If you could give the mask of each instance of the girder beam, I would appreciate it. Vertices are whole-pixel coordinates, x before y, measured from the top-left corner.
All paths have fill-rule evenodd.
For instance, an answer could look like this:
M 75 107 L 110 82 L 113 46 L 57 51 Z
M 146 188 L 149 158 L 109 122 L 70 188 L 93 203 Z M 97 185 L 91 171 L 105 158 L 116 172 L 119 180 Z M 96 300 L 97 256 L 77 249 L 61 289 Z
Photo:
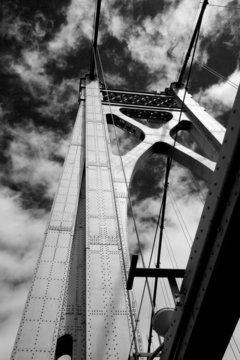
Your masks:
M 131 290 L 133 285 L 133 281 L 135 277 L 142 277 L 149 278 L 147 277 L 158 278 L 170 278 L 172 281 L 172 278 L 183 278 L 185 273 L 185 269 L 181 269 L 161 268 L 137 268 L 138 256 L 139 255 L 133 255 L 132 257 L 131 264 L 128 276 L 127 286 L 127 290 Z

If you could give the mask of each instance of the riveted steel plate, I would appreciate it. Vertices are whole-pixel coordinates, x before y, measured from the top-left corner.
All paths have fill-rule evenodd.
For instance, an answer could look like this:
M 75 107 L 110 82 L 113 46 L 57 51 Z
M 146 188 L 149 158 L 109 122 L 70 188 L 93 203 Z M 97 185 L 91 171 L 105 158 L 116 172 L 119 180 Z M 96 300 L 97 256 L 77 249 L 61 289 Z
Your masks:
M 128 299 L 125 287 L 125 271 L 123 259 L 125 251 L 121 245 L 122 241 L 126 242 L 126 238 L 120 240 L 125 234 L 126 223 L 121 230 L 120 223 L 120 206 L 116 202 L 117 200 L 113 185 L 113 174 L 111 168 L 111 155 L 109 155 L 109 140 L 105 120 L 102 115 L 101 101 L 97 82 L 90 82 L 86 88 L 86 97 L 91 97 L 91 101 L 86 102 L 86 120 L 92 122 L 87 125 L 86 154 L 86 263 L 87 315 L 87 359 L 124 359 L 128 357 L 131 340 L 131 326 Z

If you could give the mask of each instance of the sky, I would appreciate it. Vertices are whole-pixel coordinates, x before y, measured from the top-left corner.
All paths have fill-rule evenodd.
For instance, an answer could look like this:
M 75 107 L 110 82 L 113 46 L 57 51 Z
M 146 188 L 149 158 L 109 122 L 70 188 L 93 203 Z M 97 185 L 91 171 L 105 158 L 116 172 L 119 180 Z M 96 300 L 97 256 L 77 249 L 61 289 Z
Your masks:
M 0 84 L 0 141 L 0 200 L 0 353 L 3 360 L 8 359 L 10 355 L 48 218 L 78 108 L 78 96 L 79 78 L 89 72 L 94 18 L 95 0 L 40 0 L 36 2 L 28 0 L 1 0 L 2 20 L 0 26 L 1 49 Z M 177 80 L 201 4 L 199 0 L 102 0 L 99 36 L 99 48 L 106 80 L 109 88 L 129 89 L 145 91 L 161 91 Z M 188 89 L 206 110 L 226 127 L 240 77 L 239 42 L 240 6 L 237 0 L 212 0 L 206 10 L 203 21 Z M 131 191 L 139 228 L 147 251 L 149 247 L 148 238 L 153 236 L 161 192 L 161 157 L 156 156 L 141 166 L 140 173 L 133 179 Z M 190 172 L 173 163 L 172 176 L 178 183 L 178 191 L 174 193 L 175 201 L 172 206 L 182 207 L 181 214 L 189 220 L 191 237 L 193 237 L 202 208 L 202 198 L 206 192 L 206 185 L 202 181 L 192 182 Z M 167 214 L 170 238 L 175 225 Z M 226 360 L 235 359 L 230 350 Z M 130 218 L 129 231 L 131 238 L 132 226 Z

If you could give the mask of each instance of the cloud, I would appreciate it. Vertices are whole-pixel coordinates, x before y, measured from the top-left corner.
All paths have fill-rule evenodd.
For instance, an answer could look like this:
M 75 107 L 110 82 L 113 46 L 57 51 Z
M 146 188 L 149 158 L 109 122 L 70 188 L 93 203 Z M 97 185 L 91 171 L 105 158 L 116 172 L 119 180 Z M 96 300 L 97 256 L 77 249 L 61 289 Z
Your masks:
M 47 215 L 41 210 L 37 213 L 37 217 L 34 217 L 30 210 L 28 211 L 22 209 L 19 193 L 12 191 L 5 187 L 0 188 L 1 207 L 0 212 L 1 216 L 0 239 L 0 246 L 2 250 L 6 251 L 13 256 L 12 261 L 15 258 L 23 259 L 25 255 L 25 250 L 32 251 L 32 249 L 38 247 L 37 243 L 39 240 L 39 234 L 43 234 L 45 217 Z M 2 258 L 1 264 L 8 264 L 8 262 Z M 19 263 L 19 267 L 24 265 Z M 14 275 L 18 276 L 18 272 Z M 9 262 L 12 262 L 9 257 Z
M 36 98 L 39 96 L 43 96 L 47 97 L 49 95 L 50 87 L 52 81 L 51 77 L 47 75 L 45 71 L 45 67 L 47 60 L 43 53 L 42 53 L 37 50 L 30 51 L 26 50 L 22 52 L 22 57 L 19 59 L 12 60 L 11 67 L 12 72 L 18 74 L 20 78 L 25 85 L 28 89 L 32 96 Z
M 235 84 L 239 87 L 240 79 L 240 72 L 239 68 L 235 68 L 237 69 L 230 75 L 226 81 L 221 81 L 218 83 L 211 86 L 204 90 L 202 90 L 197 94 L 195 94 L 195 98 L 203 104 L 209 112 L 210 112 L 217 118 L 225 112 L 232 108 L 235 98 L 237 90 L 231 83 Z
M 149 90 L 166 87 L 172 82 L 176 80 L 192 35 L 201 5 L 196 1 L 183 0 L 178 2 L 164 2 L 154 16 L 142 14 L 140 18 L 135 16 L 133 2 L 117 7 L 115 3 L 111 8 L 108 2 L 104 9 L 106 31 L 122 42 L 125 42 L 133 60 L 140 62 L 147 67 L 149 74 L 155 74 L 155 79 L 148 86 Z M 196 56 L 199 61 L 207 61 L 209 56 L 208 49 L 209 43 L 213 44 L 226 30 L 229 26 L 229 19 L 234 20 L 236 15 L 233 10 L 226 8 L 218 8 L 208 6 L 205 12 Z M 237 34 L 236 21 L 231 21 L 231 34 Z M 227 1 L 226 5 L 231 3 L 231 1 Z M 207 37 L 208 43 L 204 42 Z
M 25 102 L 32 102 L 30 107 L 31 113 L 35 106 L 42 117 L 47 116 L 58 118 L 61 112 L 65 115 L 73 110 L 73 106 L 77 111 L 78 85 L 78 75 L 70 77 L 68 73 L 66 79 L 62 74 L 60 79 L 56 77 L 56 71 L 57 67 L 56 63 L 55 52 L 49 50 L 50 43 L 58 36 L 62 39 L 61 30 L 53 32 L 53 39 L 49 38 L 49 34 L 52 26 L 52 19 L 48 19 L 40 10 L 32 8 L 27 10 L 33 12 L 30 20 L 25 13 L 27 11 L 25 7 L 17 15 L 15 7 L 11 10 L 5 3 L 3 7 L 5 16 L 2 26 L 4 42 L 5 46 L 1 60 L 1 74 L 5 74 L 2 78 L 5 84 L 6 74 L 10 81 L 6 84 L 7 88 L 2 90 L 4 99 L 7 95 L 10 87 L 11 93 L 9 97 L 8 102 L 4 107 L 8 106 L 10 109 L 10 103 L 24 107 Z M 76 7 L 80 5 L 76 0 L 70 7 L 73 14 Z M 61 65 L 70 66 L 64 61 L 60 61 Z M 76 18 L 80 14 L 76 13 Z M 55 68 L 53 69 L 53 60 Z M 56 15 L 59 11 L 57 8 Z
M 57 86 L 52 85 L 47 98 L 46 94 L 42 97 L 43 105 L 40 105 L 37 109 L 38 113 L 43 117 L 48 117 L 52 118 L 56 121 L 60 122 L 61 120 L 65 123 L 63 125 L 70 130 L 70 129 L 75 118 L 70 118 L 70 116 L 74 116 L 73 110 L 76 113 L 78 106 L 77 102 L 78 94 L 79 80 L 75 78 L 73 79 L 63 79 L 60 84 L 56 85 Z
M 64 157 L 67 151 L 68 141 L 56 133 L 48 131 L 41 127 L 37 128 L 30 122 L 26 128 L 16 127 L 10 130 L 13 140 L 9 145 L 8 152 L 8 156 L 11 162 L 11 170 L 9 174 L 9 178 L 14 184 L 23 183 L 30 187 L 42 185 L 45 190 L 44 196 L 52 198 L 55 193 L 62 168 L 61 162 L 55 160 Z
M 208 37 L 214 43 L 218 37 L 226 31 L 228 28 L 232 33 L 233 39 L 236 34 L 235 22 L 238 18 L 239 21 L 239 15 L 235 8 L 239 6 L 238 1 L 230 0 L 225 0 L 222 7 L 213 6 L 209 5 L 206 9 L 204 15 L 201 28 L 201 36 Z
M 77 105 L 78 84 L 79 80 L 77 78 L 67 79 L 63 78 L 60 83 L 56 84 L 52 76 L 47 73 L 46 68 L 48 61 L 51 59 L 45 51 L 31 50 L 33 51 L 25 50 L 22 53 L 22 58 L 12 60 L 10 70 L 19 76 L 24 85 L 33 97 L 44 105 L 38 105 L 38 111 L 45 115 L 59 117 L 61 111 L 72 109 L 72 107 Z
M 0 317 L 3 316 L 0 320 L 0 342 L 1 360 L 9 360 L 13 347 L 14 343 L 21 317 L 24 305 L 26 300 L 28 289 L 26 288 L 17 289 L 10 291 L 5 289 L 1 287 L 1 294 L 2 292 L 0 303 L 1 306 Z
M 111 15 L 111 19 L 108 23 L 109 31 L 120 40 L 124 39 L 133 59 L 143 63 L 147 66 L 150 73 L 156 72 L 161 75 L 162 82 L 166 84 L 169 80 L 173 81 L 178 69 L 181 64 L 179 61 L 182 56 L 182 53 L 186 44 L 186 37 L 190 32 L 193 19 L 196 13 L 196 4 L 192 5 L 189 1 L 185 0 L 176 4 L 167 6 L 153 17 L 147 16 L 140 20 L 134 18 L 134 13 L 129 12 L 129 15 L 124 14 L 124 17 L 116 11 Z
M 15 4 L 11 6 L 3 1 L 1 9 L 3 14 L 1 24 L 0 26 L 1 34 L 5 39 L 10 41 L 15 40 L 17 43 L 17 47 L 28 48 L 35 49 L 39 47 L 39 44 L 44 38 L 47 35 L 52 32 L 53 26 L 53 20 L 44 14 L 39 8 L 29 7 L 28 8 L 22 4 L 19 6 Z
M 85 37 L 90 40 L 92 38 L 93 30 L 93 24 L 95 5 L 94 1 L 83 0 L 85 1 L 72 0 L 69 6 L 66 11 L 66 21 L 62 26 L 60 30 L 56 35 L 49 43 L 48 48 L 51 53 L 56 56 L 60 54 L 66 53 L 73 49 L 81 44 L 81 39 Z
M 24 305 L 40 247 L 42 243 L 46 220 L 46 213 L 39 211 L 38 216 L 34 218 L 30 211 L 24 210 L 21 206 L 20 198 L 18 193 L 11 191 L 8 188 L 0 187 L 0 199 L 1 203 L 0 212 L 0 250 L 0 285 L 1 289 L 0 300 L 0 344 L 1 358 L 5 360 L 9 359 L 22 311 Z
M 123 86 L 126 85 L 127 81 L 125 78 L 124 78 L 119 74 L 115 73 L 105 72 L 105 80 L 108 85 L 112 88 L 115 88 L 119 86 Z

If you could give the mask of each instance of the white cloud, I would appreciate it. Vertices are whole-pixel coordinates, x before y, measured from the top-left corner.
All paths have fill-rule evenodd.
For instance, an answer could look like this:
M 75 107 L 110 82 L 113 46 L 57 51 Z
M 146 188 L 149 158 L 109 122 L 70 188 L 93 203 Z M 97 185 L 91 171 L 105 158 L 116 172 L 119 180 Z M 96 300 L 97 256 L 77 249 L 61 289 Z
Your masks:
M 66 52 L 76 47 L 76 45 L 80 46 L 80 42 L 83 37 L 90 39 L 92 38 L 93 30 L 93 23 L 95 6 L 95 2 L 90 0 L 78 1 L 80 0 L 72 0 L 66 12 L 66 21 L 63 25 L 61 29 L 56 35 L 54 39 L 49 42 L 48 47 L 52 54 L 57 54 L 61 53 Z
M 147 66 L 149 71 L 153 73 L 157 71 L 161 71 L 160 78 L 161 88 L 169 85 L 169 83 L 175 80 L 178 70 L 181 66 L 181 61 L 184 52 L 188 44 L 189 35 L 193 26 L 193 20 L 195 17 L 198 3 L 185 0 L 176 5 L 169 5 L 166 9 L 159 13 L 154 17 L 146 17 L 141 24 L 136 24 L 130 17 L 127 19 L 122 19 L 118 14 L 114 14 L 115 18 L 114 26 L 109 22 L 112 33 L 121 40 L 123 39 L 127 41 L 127 44 L 133 58 L 141 62 Z M 156 88 L 160 85 L 156 83 L 151 86 Z
M 66 153 L 68 144 L 67 140 L 61 138 L 55 133 L 41 129 L 34 128 L 34 126 L 30 123 L 27 129 L 17 128 L 11 130 L 11 134 L 14 136 L 14 140 L 10 144 L 8 152 L 12 165 L 12 170 L 10 176 L 11 180 L 17 183 L 23 183 L 21 182 L 29 183 L 29 186 L 42 185 L 46 187 L 46 195 L 51 198 L 52 198 L 55 193 L 58 183 L 59 177 L 61 173 L 62 166 L 51 157 L 56 156 L 61 156 Z
M 230 81 L 234 84 L 239 85 L 240 81 L 240 70 L 236 69 L 228 78 L 226 82 L 221 82 L 218 84 L 213 85 L 205 91 L 205 95 L 211 98 L 212 100 L 221 101 L 223 105 L 229 108 L 231 108 L 233 104 L 234 98 L 235 98 L 237 89 L 231 85 Z
M 220 4 L 225 6 L 221 7 L 211 6 L 207 6 L 204 15 L 202 23 L 201 32 L 202 35 L 211 37 L 211 41 L 214 42 L 218 36 L 222 34 L 226 29 L 226 26 L 229 26 L 230 18 L 231 16 L 236 14 L 235 10 L 230 8 L 232 7 L 231 6 L 232 0 L 224 0 L 224 4 Z M 229 4 L 229 8 L 227 7 Z
M 30 214 L 30 212 L 24 211 L 21 207 L 18 193 L 14 193 L 6 188 L 1 188 L 0 191 L 1 204 L 0 213 L 1 224 L 0 229 L 0 245 L 2 249 L 10 249 L 16 255 L 23 255 L 22 251 L 26 248 L 25 247 L 29 248 L 30 244 L 36 246 L 36 242 L 39 238 L 39 234 L 43 229 L 43 224 L 42 220 L 34 220 Z M 40 215 L 43 216 L 42 212 L 39 212 Z
M 24 50 L 22 53 L 22 57 L 16 60 L 11 60 L 10 70 L 14 73 L 18 74 L 24 85 L 35 99 L 42 102 L 36 109 L 42 116 L 49 116 L 58 119 L 60 115 L 67 111 L 70 111 L 74 106 L 77 110 L 77 105 L 79 81 L 77 78 L 67 79 L 63 78 L 61 82 L 56 85 L 53 78 L 46 71 L 45 66 L 50 58 L 50 54 L 46 52 L 37 50 Z
M 14 343 L 21 317 L 23 309 L 26 299 L 28 291 L 28 285 L 26 288 L 16 289 L 11 291 L 7 290 L 6 292 L 1 286 L 1 293 L 2 293 L 0 302 L 1 308 L 0 315 L 1 320 L 0 333 L 0 344 L 1 360 L 9 360 L 13 347 Z M 1 317 L 4 316 L 5 320 Z
M 126 79 L 121 76 L 121 75 L 117 73 L 113 73 L 105 72 L 105 80 L 110 86 L 114 88 L 115 87 L 123 85 L 127 84 L 126 83 Z
M 50 90 L 48 94 L 43 94 L 44 105 L 40 105 L 37 110 L 43 117 L 47 116 L 55 119 L 59 119 L 64 112 L 67 112 L 75 108 L 77 112 L 78 103 L 77 105 L 78 94 L 79 80 L 74 78 L 75 79 L 63 79 L 61 83 L 56 86 L 52 85 Z M 66 123 L 72 120 L 66 117 Z
M 226 81 L 223 81 L 213 85 L 206 89 L 207 90 L 201 91 L 195 95 L 196 99 L 202 103 L 206 108 L 209 111 L 216 117 L 220 116 L 223 112 L 232 108 L 237 91 L 237 89 L 231 85 L 231 83 L 239 85 L 240 81 L 240 71 L 238 67 L 228 78 Z
M 22 57 L 18 59 L 12 60 L 11 63 L 10 70 L 15 73 L 18 74 L 21 79 L 32 95 L 35 97 L 43 96 L 47 98 L 50 90 L 50 86 L 52 82 L 52 80 L 50 76 L 46 74 L 44 66 L 45 66 L 47 61 L 46 54 L 41 53 L 39 50 L 23 50 L 22 53 Z
M 154 73 L 159 73 L 159 79 L 148 86 L 150 90 L 154 88 L 169 86 L 169 84 L 177 79 L 178 73 L 181 68 L 184 56 L 190 42 L 190 39 L 202 5 L 197 1 L 182 0 L 181 2 L 168 2 L 161 12 L 157 13 L 155 17 L 145 17 L 141 23 L 134 18 L 131 11 L 123 17 L 116 8 L 111 8 L 108 2 L 104 14 L 108 28 L 107 31 L 120 40 L 126 41 L 129 50 L 133 59 L 140 61 L 147 66 L 149 72 Z M 200 37 L 196 57 L 202 61 L 207 61 L 208 55 L 206 48 L 199 51 L 201 41 L 206 37 L 212 42 L 225 31 L 229 24 L 229 9 L 213 7 L 208 6 L 204 14 Z M 224 5 L 230 4 L 229 0 Z M 131 7 L 129 4 L 125 7 Z
M 0 200 L 1 204 L 0 211 L 0 284 L 1 291 L 0 296 L 0 347 L 1 359 L 5 360 L 9 359 L 15 338 L 22 311 L 24 305 L 40 247 L 42 243 L 46 220 L 46 214 L 40 211 L 37 218 L 32 216 L 30 212 L 25 210 L 21 207 L 18 194 L 10 191 L 6 188 L 0 188 Z

